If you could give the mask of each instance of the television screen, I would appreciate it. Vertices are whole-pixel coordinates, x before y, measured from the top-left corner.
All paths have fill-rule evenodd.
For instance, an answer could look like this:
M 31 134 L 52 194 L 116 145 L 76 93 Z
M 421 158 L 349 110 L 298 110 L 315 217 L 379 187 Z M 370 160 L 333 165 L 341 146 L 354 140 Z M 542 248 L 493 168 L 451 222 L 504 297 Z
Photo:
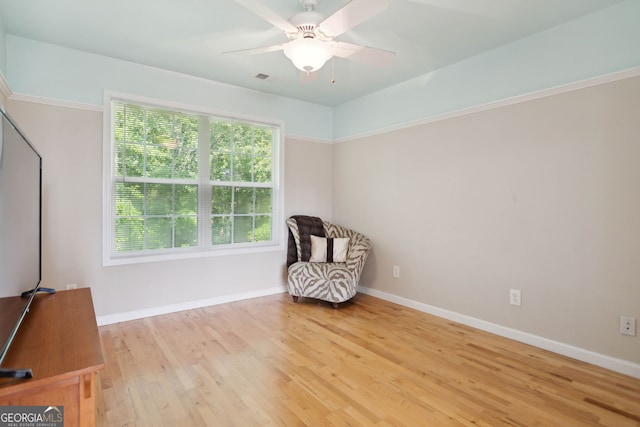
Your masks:
M 41 156 L 12 123 L 4 112 L 0 112 L 2 122 L 0 136 L 0 298 L 11 297 L 18 297 L 25 291 L 38 288 L 41 278 Z M 0 308 L 0 364 L 4 357 L 11 340 L 28 309 L 32 296 L 21 298 L 13 298 L 11 303 L 3 302 Z

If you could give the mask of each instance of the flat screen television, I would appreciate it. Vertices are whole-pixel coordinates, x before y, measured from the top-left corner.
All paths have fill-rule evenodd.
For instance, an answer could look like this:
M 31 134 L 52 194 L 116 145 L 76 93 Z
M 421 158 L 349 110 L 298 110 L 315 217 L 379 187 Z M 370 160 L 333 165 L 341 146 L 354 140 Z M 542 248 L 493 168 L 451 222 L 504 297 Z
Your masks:
M 42 158 L 35 148 L 23 135 L 4 112 L 0 111 L 1 115 L 0 146 L 0 376 L 5 377 L 27 378 L 31 376 L 30 369 L 5 369 L 2 364 L 37 292 L 41 290 L 40 286 L 42 274 L 41 267 Z

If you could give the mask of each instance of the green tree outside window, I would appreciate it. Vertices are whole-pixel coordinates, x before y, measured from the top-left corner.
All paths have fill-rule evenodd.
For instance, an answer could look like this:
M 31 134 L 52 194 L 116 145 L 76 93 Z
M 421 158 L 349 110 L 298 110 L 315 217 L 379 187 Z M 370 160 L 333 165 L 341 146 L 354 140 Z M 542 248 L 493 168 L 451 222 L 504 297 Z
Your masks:
M 162 109 L 119 101 L 112 101 L 113 193 L 113 246 L 116 254 L 212 247 L 273 241 L 273 160 L 277 128 L 272 125 L 265 125 Z

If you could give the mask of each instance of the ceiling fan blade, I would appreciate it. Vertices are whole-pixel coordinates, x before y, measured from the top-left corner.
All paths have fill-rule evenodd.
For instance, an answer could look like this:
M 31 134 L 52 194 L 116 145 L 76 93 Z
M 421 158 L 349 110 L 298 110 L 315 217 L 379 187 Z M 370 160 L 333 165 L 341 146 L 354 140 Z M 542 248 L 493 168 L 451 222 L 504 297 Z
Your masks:
M 283 50 L 285 45 L 289 43 L 283 43 L 283 44 L 254 48 L 223 52 L 221 54 L 231 57 L 236 57 L 248 55 L 252 55 L 273 52 Z
M 294 33 L 298 32 L 298 29 L 285 19 L 264 5 L 263 1 L 257 0 L 234 0 L 234 1 L 267 21 L 276 27 L 287 33 Z
M 318 29 L 326 36 L 332 38 L 336 37 L 376 15 L 386 9 L 388 2 L 387 0 L 352 0 L 343 7 L 320 23 Z
M 380 66 L 386 66 L 392 63 L 395 58 L 395 52 L 369 47 L 352 44 L 350 43 L 333 41 L 331 45 L 335 56 L 347 59 L 354 60 L 371 65 Z

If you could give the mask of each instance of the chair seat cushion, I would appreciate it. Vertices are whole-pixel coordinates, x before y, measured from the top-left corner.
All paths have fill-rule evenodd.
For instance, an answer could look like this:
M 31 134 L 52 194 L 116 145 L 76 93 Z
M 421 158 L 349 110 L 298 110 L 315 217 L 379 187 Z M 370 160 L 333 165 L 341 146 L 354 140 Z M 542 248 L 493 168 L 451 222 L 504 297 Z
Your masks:
M 346 301 L 353 297 L 357 290 L 357 283 L 354 283 L 354 278 L 352 273 L 347 267 L 345 263 L 324 263 L 296 262 L 289 267 L 288 272 L 288 281 L 289 291 L 291 295 L 301 296 L 320 299 L 331 302 L 341 302 Z

